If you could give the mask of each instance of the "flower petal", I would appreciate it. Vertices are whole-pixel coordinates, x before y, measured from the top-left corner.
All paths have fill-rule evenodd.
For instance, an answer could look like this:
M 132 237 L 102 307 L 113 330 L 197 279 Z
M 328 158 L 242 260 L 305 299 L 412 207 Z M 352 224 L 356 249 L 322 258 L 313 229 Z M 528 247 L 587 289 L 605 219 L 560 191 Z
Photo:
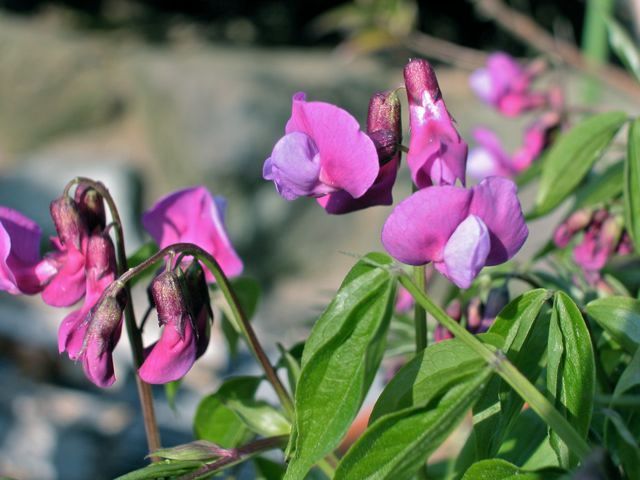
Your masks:
M 473 199 L 468 212 L 481 218 L 489 230 L 491 245 L 491 249 L 487 258 L 486 265 L 496 265 L 507 261 L 517 253 L 524 243 L 528 235 L 528 231 L 517 195 L 517 187 L 512 181 L 501 177 L 489 177 L 473 188 Z
M 378 156 L 373 141 L 362 131 L 356 119 L 346 111 L 329 103 L 319 102 L 306 102 L 303 92 L 293 96 L 292 115 L 285 128 L 286 133 L 301 132 L 312 138 L 318 148 L 321 168 L 320 181 L 331 187 L 344 190 L 356 198 L 362 196 L 373 184 L 379 172 Z
M 447 242 L 444 249 L 444 260 L 435 264 L 438 270 L 460 288 L 468 288 L 484 265 L 490 250 L 490 241 L 488 228 L 481 219 L 474 215 L 469 215 L 464 221 L 460 223 Z
M 437 262 L 443 260 L 444 249 L 448 239 L 462 221 L 467 217 L 472 197 L 472 192 L 463 188 L 447 186 L 425 188 L 416 192 L 396 206 L 386 221 L 382 231 L 382 242 L 386 250 L 395 258 L 404 263 L 412 265 L 421 265 L 432 261 Z
M 74 304 L 82 298 L 85 293 L 86 284 L 85 265 L 85 256 L 71 244 L 67 249 L 61 252 L 57 252 L 50 256 L 60 265 L 60 268 L 42 292 L 42 297 L 45 303 L 52 306 L 59 307 L 69 306 Z

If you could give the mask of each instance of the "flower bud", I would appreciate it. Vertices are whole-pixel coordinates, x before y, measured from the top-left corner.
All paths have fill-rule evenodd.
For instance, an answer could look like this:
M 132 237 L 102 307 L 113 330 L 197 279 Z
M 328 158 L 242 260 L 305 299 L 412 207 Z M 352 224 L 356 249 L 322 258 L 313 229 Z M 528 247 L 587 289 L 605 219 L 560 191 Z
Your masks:
M 467 307 L 467 329 L 470 331 L 475 333 L 480 327 L 482 321 L 483 315 L 483 308 L 482 303 L 479 297 L 473 297 L 470 301 Z
M 51 202 L 50 207 L 50 211 L 56 230 L 61 241 L 64 246 L 74 245 L 79 251 L 81 248 L 82 239 L 86 236 L 87 228 L 75 201 L 66 195 L 64 195 Z
M 429 62 L 423 59 L 411 59 L 408 64 L 404 67 L 404 76 L 407 93 L 410 103 L 415 104 L 422 105 L 424 92 L 429 95 L 431 102 L 434 103 L 441 98 L 441 93 L 435 72 Z
M 87 272 L 92 272 L 98 278 L 108 273 L 116 273 L 116 257 L 114 244 L 108 234 L 104 233 L 90 235 L 87 245 L 86 261 L 85 266 Z
M 560 225 L 556 229 L 554 233 L 554 242 L 558 248 L 562 248 L 566 247 L 576 233 L 586 228 L 591 222 L 593 217 L 593 213 L 590 209 L 584 208 L 586 209 L 581 209 L 574 212 Z
M 625 230 L 622 235 L 619 243 L 616 250 L 616 254 L 621 255 L 627 255 L 633 253 L 634 250 L 633 243 L 629 234 L 628 231 Z
M 74 198 L 80 213 L 88 227 L 89 231 L 93 231 L 97 228 L 101 230 L 105 228 L 106 224 L 106 218 L 104 200 L 97 190 L 86 184 L 79 184 L 76 190 Z
M 87 377 L 96 385 L 102 387 L 107 387 L 113 384 L 115 380 L 112 353 L 120 337 L 122 322 L 122 316 L 126 303 L 126 299 L 123 289 L 114 294 L 108 294 L 102 297 L 90 311 L 87 320 L 89 324 L 84 340 L 81 354 L 83 363 L 83 368 Z
M 394 90 L 385 92 L 378 92 L 373 95 L 370 100 L 367 120 L 367 132 L 369 136 L 373 141 L 377 151 L 380 164 L 383 165 L 392 160 L 398 151 L 402 136 L 401 119 L 401 112 L 400 101 Z

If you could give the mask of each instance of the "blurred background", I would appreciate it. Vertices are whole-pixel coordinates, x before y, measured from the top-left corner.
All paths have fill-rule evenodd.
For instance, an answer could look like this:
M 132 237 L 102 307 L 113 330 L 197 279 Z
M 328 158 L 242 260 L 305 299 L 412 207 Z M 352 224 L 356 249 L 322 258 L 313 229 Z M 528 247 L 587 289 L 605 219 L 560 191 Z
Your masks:
M 562 46 L 567 44 L 596 62 L 619 62 L 608 48 L 596 7 L 616 17 L 638 41 L 639 1 L 538 0 L 421 2 L 406 0 L 309 1 L 281 0 L 70 0 L 66 1 L 0 0 L 0 203 L 19 210 L 38 221 L 47 236 L 54 234 L 47 207 L 72 177 L 81 175 L 100 180 L 113 192 L 124 219 L 129 253 L 148 240 L 139 224 L 140 213 L 161 196 L 184 186 L 202 184 L 228 200 L 226 222 L 232 241 L 245 263 L 246 275 L 256 278 L 262 291 L 254 323 L 269 353 L 276 356 L 276 341 L 288 347 L 303 338 L 312 321 L 326 306 L 357 254 L 380 249 L 379 230 L 390 209 L 379 207 L 344 216 L 329 216 L 309 198 L 287 203 L 276 194 L 273 184 L 261 180 L 262 167 L 289 116 L 291 95 L 303 89 L 311 99 L 336 103 L 364 122 L 370 94 L 401 85 L 403 64 L 413 55 L 433 60 L 447 104 L 465 138 L 477 123 L 491 126 L 507 139 L 507 148 L 516 148 L 525 119 L 509 122 L 474 98 L 468 86 L 468 73 L 482 65 L 488 53 L 501 49 L 515 56 L 533 58 L 543 53 L 557 66 L 554 80 L 563 83 L 569 104 L 589 101 L 597 110 L 622 106 L 638 110 L 639 96 L 630 88 L 586 82 L 581 72 L 570 66 Z M 83 377 L 82 368 L 57 353 L 56 330 L 66 312 L 45 306 L 38 298 L 13 297 L 1 292 L 0 303 L 0 474 L 22 479 L 108 479 L 143 465 L 146 447 L 126 341 L 120 342 L 116 357 L 118 381 L 110 390 L 97 390 Z M 192 440 L 191 420 L 198 400 L 231 374 L 257 371 L 253 361 L 243 350 L 231 359 L 218 322 L 209 351 L 186 377 L 172 411 L 161 388 L 155 391 L 163 444 L 171 445 Z M 556 42 L 559 48 L 545 51 L 535 30 L 528 40 L 513 33 L 513 11 L 523 14 Z M 393 193 L 398 200 L 410 193 L 408 174 L 404 169 Z M 526 250 L 535 248 L 535 226 Z M 135 293 L 143 301 L 144 289 Z

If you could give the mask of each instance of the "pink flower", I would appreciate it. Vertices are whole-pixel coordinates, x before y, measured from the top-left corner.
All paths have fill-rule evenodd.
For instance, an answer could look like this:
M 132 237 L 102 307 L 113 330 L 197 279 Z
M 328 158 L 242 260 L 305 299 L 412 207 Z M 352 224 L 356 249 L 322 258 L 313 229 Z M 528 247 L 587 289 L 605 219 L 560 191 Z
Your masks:
M 458 179 L 464 186 L 467 151 L 467 144 L 462 140 L 446 107 L 433 69 L 427 61 L 419 59 L 413 59 L 404 67 L 404 75 L 410 110 L 410 125 L 411 135 L 407 160 L 415 185 L 422 188 L 434 185 L 454 185 Z
M 41 229 L 34 221 L 26 217 L 17 211 L 0 205 L 0 289 L 15 295 L 22 294 L 34 294 L 39 292 L 52 273 L 40 265 L 40 249 Z
M 211 254 L 216 260 L 226 275 L 230 277 L 239 275 L 243 269 L 243 264 L 234 249 L 227 235 L 224 224 L 224 212 L 226 205 L 222 197 L 213 197 L 204 186 L 197 186 L 177 191 L 162 198 L 149 210 L 143 214 L 142 220 L 143 226 L 161 248 L 177 243 L 186 242 L 195 244 Z M 207 281 L 214 282 L 213 275 L 205 268 Z
M 400 164 L 400 157 L 401 153 L 399 147 L 402 135 L 400 111 L 400 101 L 395 91 L 374 93 L 370 101 L 367 122 L 367 133 L 373 141 L 377 151 L 380 168 L 379 172 L 372 186 L 360 198 L 355 198 L 343 189 L 317 198 L 318 203 L 330 214 L 342 214 L 378 205 L 389 205 L 393 204 L 392 191 Z
M 397 260 L 410 265 L 421 265 L 432 262 L 441 273 L 461 288 L 468 288 L 482 267 L 500 264 L 512 258 L 525 242 L 528 232 L 517 195 L 515 183 L 500 177 L 489 177 L 471 189 L 449 186 L 432 187 L 420 190 L 397 205 L 385 223 L 382 232 L 382 242 L 387 251 Z
M 524 68 L 512 57 L 506 53 L 498 52 L 489 56 L 486 67 L 476 70 L 470 77 L 470 87 L 481 100 L 497 109 L 503 114 L 509 116 L 515 116 L 523 112 L 546 105 L 548 101 L 547 95 L 539 92 L 532 92 L 530 88 L 532 80 L 539 74 L 540 68 L 537 63 L 528 68 Z
M 285 134 L 276 144 L 270 157 L 265 162 L 263 168 L 263 178 L 274 181 L 279 194 L 288 201 L 301 196 L 319 197 L 334 192 L 345 191 L 354 198 L 362 197 L 372 185 L 379 173 L 378 157 L 374 143 L 360 128 L 357 120 L 344 110 L 325 102 L 306 102 L 304 92 L 293 95 L 292 114 L 285 128 Z

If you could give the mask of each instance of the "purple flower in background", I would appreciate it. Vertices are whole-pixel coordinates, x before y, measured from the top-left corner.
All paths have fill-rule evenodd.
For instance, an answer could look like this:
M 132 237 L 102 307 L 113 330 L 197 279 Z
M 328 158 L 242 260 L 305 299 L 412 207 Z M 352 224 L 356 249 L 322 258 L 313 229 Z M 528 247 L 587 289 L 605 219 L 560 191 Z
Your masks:
M 377 151 L 380 170 L 372 186 L 360 198 L 355 198 L 343 189 L 317 198 L 318 203 L 330 214 L 342 214 L 378 205 L 389 205 L 393 203 L 392 190 L 400 164 L 401 153 L 399 147 L 402 135 L 400 101 L 395 91 L 375 93 L 370 100 L 367 121 L 367 133 L 373 141 Z
M 415 185 L 422 188 L 434 185 L 454 185 L 458 179 L 464 186 L 467 151 L 467 145 L 458 133 L 444 102 L 434 70 L 426 60 L 413 59 L 404 67 L 404 77 L 409 102 L 411 135 L 407 160 Z
M 385 223 L 382 232 L 382 242 L 387 251 L 397 260 L 410 265 L 421 265 L 432 262 L 441 273 L 461 288 L 468 288 L 482 267 L 500 264 L 512 258 L 525 242 L 528 233 L 514 183 L 507 179 L 499 177 L 489 177 L 471 189 L 449 186 L 434 187 L 420 190 L 397 205 Z
M 54 272 L 44 266 L 40 266 L 40 249 L 41 229 L 34 221 L 26 217 L 17 211 L 0 205 L 0 289 L 15 295 L 22 294 L 34 294 L 41 291 L 44 284 Z
M 243 264 L 234 249 L 227 235 L 224 223 L 225 200 L 221 197 L 213 197 L 204 186 L 198 186 L 177 191 L 162 198 L 149 210 L 143 214 L 142 220 L 143 226 L 161 248 L 177 243 L 184 242 L 192 243 L 202 248 L 214 257 L 226 275 L 230 277 L 239 275 L 243 269 Z M 205 268 L 206 277 L 208 282 L 214 282 L 213 275 Z
M 489 55 L 486 67 L 474 71 L 469 80 L 471 88 L 481 100 L 497 109 L 503 114 L 509 116 L 515 116 L 523 112 L 546 105 L 548 101 L 547 95 L 539 92 L 532 92 L 530 88 L 532 80 L 538 75 L 542 67 L 537 62 L 524 69 L 514 58 L 504 52 L 500 52 Z
M 479 127 L 473 130 L 472 135 L 478 146 L 470 149 L 467 164 L 467 173 L 472 177 L 480 180 L 492 176 L 498 176 L 511 177 L 516 173 L 510 155 L 506 153 L 498 136 L 492 131 L 486 128 Z
M 360 128 L 356 119 L 344 110 L 325 102 L 306 102 L 304 92 L 293 95 L 292 114 L 285 128 L 285 134 L 276 144 L 271 155 L 265 162 L 263 168 L 263 177 L 267 180 L 272 180 L 281 196 L 289 201 L 301 196 L 319 197 L 334 192 L 344 191 L 354 198 L 362 197 L 372 185 L 379 173 L 378 157 L 374 143 Z

